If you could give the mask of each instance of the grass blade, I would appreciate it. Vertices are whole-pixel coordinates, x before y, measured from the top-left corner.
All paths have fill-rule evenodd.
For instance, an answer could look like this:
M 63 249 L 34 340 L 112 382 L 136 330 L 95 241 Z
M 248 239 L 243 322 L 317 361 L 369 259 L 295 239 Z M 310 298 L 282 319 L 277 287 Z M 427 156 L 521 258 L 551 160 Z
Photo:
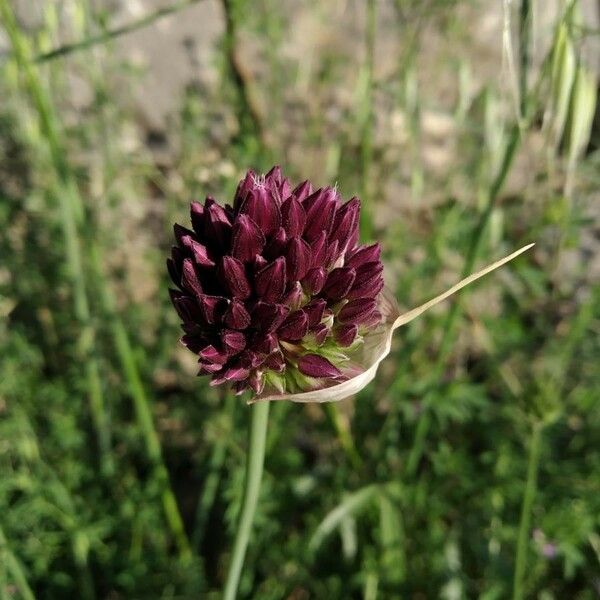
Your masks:
M 10 549 L 4 533 L 0 526 L 0 561 L 5 567 L 14 582 L 15 586 L 23 600 L 35 600 L 35 596 L 28 583 L 23 567 L 20 562 Z
M 28 43 L 18 26 L 7 0 L 0 0 L 0 12 L 12 45 L 15 58 L 25 76 L 26 86 L 37 112 L 42 132 L 47 142 L 58 184 L 57 192 L 60 202 L 68 262 L 73 280 L 76 315 L 81 324 L 80 347 L 86 362 L 91 409 L 99 434 L 100 443 L 105 455 L 104 463 L 110 460 L 107 444 L 107 419 L 102 400 L 99 373 L 94 350 L 94 331 L 91 325 L 91 316 L 82 263 L 82 246 L 77 228 L 83 221 L 84 206 L 68 163 L 60 136 L 60 131 L 49 96 L 44 90 L 37 66 L 32 61 Z M 134 404 L 136 416 L 145 441 L 147 454 L 153 466 L 156 478 L 159 483 L 166 518 L 183 558 L 188 559 L 191 553 L 175 497 L 170 485 L 167 470 L 162 459 L 160 444 L 152 419 L 152 414 L 133 354 L 128 334 L 115 308 L 114 299 L 101 270 L 100 248 L 94 240 L 90 239 L 89 247 L 104 310 L 111 315 L 110 323 L 113 340 Z
M 515 567 L 513 587 L 513 600 L 522 600 L 524 597 L 523 589 L 530 533 L 531 512 L 536 492 L 542 436 L 542 425 L 536 422 L 533 426 L 529 451 L 527 477 L 523 499 L 519 529 L 515 563 Z
M 172 14 L 199 2 L 201 0 L 180 0 L 172 5 L 157 10 L 139 19 L 117 28 L 111 29 L 97 35 L 91 36 L 77 42 L 65 45 L 43 54 L 36 57 L 35 61 L 41 63 L 65 56 L 78 51 L 84 50 L 146 27 L 152 24 L 159 19 Z
M 86 289 L 82 259 L 82 246 L 78 235 L 76 218 L 82 216 L 81 203 L 77 200 L 78 192 L 70 173 L 60 141 L 58 124 L 53 112 L 50 101 L 42 85 L 38 70 L 32 62 L 29 44 L 19 27 L 7 0 L 0 0 L 0 15 L 14 52 L 14 57 L 23 75 L 26 88 L 37 112 L 40 129 L 47 142 L 49 151 L 57 182 L 54 190 L 60 205 L 61 218 L 67 263 L 73 289 L 74 313 L 80 327 L 77 346 L 78 352 L 84 364 L 90 408 L 98 439 L 103 471 L 108 474 L 113 472 L 113 465 L 110 451 L 110 437 L 95 346 L 95 333 L 92 325 L 89 301 Z
M 373 498 L 374 498 L 379 490 L 379 486 L 374 484 L 363 487 L 363 488 L 346 496 L 338 506 L 326 515 L 309 541 L 309 549 L 314 552 L 321 546 L 325 539 L 331 535 L 342 523 L 345 518 L 349 515 L 355 515 L 365 509 Z

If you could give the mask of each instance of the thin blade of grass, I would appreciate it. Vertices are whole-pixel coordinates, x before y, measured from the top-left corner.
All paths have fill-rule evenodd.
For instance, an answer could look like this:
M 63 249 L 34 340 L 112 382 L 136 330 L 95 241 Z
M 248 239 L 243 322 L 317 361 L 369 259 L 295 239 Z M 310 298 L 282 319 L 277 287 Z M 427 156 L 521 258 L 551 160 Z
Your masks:
M 497 198 L 505 182 L 514 159 L 521 140 L 521 128 L 518 123 L 513 126 L 500 169 L 489 190 L 487 206 L 482 213 L 472 234 L 463 272 L 463 276 L 467 276 L 472 269 L 479 252 L 483 235 L 493 214 Z M 459 302 L 454 302 L 445 320 L 438 354 L 432 370 L 432 381 L 438 381 L 450 351 L 452 336 L 459 313 L 460 306 Z M 406 470 L 408 475 L 414 474 L 424 452 L 425 442 L 431 423 L 431 416 L 424 410 L 419 417 L 412 447 L 407 461 Z M 430 400 L 433 396 L 434 401 L 437 396 L 435 390 L 430 390 L 426 399 Z
M 91 322 L 91 314 L 82 261 L 82 248 L 77 229 L 77 217 L 82 215 L 82 211 L 77 209 L 77 189 L 72 179 L 60 144 L 58 125 L 53 113 L 51 103 L 43 87 L 37 69 L 31 60 L 31 51 L 28 41 L 20 30 L 13 12 L 7 0 L 0 0 L 0 15 L 13 50 L 15 60 L 23 76 L 26 88 L 37 113 L 40 129 L 47 142 L 50 156 L 57 180 L 54 192 L 59 202 L 66 259 L 73 292 L 74 313 L 79 325 L 77 348 L 84 365 L 90 410 L 100 449 L 102 470 L 107 474 L 112 474 L 114 467 L 110 450 L 110 437 L 98 363 L 95 348 L 95 332 Z
M 82 246 L 77 228 L 83 224 L 84 205 L 69 165 L 66 153 L 62 143 L 60 130 L 51 101 L 42 84 L 39 69 L 32 61 L 30 48 L 18 25 L 7 0 L 0 0 L 0 14 L 12 44 L 14 55 L 25 77 L 26 87 L 36 109 L 40 123 L 40 127 L 48 145 L 56 178 L 69 265 L 74 282 L 75 313 L 81 323 L 80 344 L 85 350 L 84 358 L 89 361 L 86 370 L 88 374 L 92 412 L 99 431 L 100 443 L 107 437 L 102 429 L 107 421 L 106 412 L 95 394 L 101 389 L 99 372 L 94 369 L 96 352 L 92 352 L 94 339 L 88 295 L 83 269 Z M 135 411 L 145 443 L 148 456 L 153 466 L 156 479 L 159 484 L 166 518 L 180 551 L 181 557 L 187 560 L 191 557 L 190 547 L 164 462 L 150 407 L 133 354 L 128 334 L 115 308 L 114 298 L 101 270 L 101 249 L 91 235 L 88 243 L 91 259 L 97 273 L 96 280 L 104 310 L 113 316 L 109 321 L 116 349 L 134 404 Z M 111 456 L 107 448 L 106 455 Z
M 160 441 L 154 423 L 151 407 L 142 381 L 128 334 L 121 318 L 116 309 L 115 297 L 106 281 L 99 289 L 101 302 L 109 324 L 115 349 L 128 385 L 130 395 L 133 401 L 137 422 L 141 430 L 145 444 L 148 457 L 152 465 L 155 477 L 160 487 L 160 492 L 166 519 L 180 551 L 181 557 L 187 560 L 192 557 L 190 547 L 174 493 L 171 486 L 168 471 L 164 462 Z M 103 276 L 99 246 L 93 243 L 90 248 L 92 262 L 98 281 L 102 281 Z
M 358 110 L 360 133 L 360 162 L 362 207 L 361 234 L 364 239 L 371 239 L 373 231 L 372 183 L 371 179 L 373 150 L 373 99 L 375 46 L 377 27 L 377 11 L 376 0 L 368 0 L 366 7 L 367 13 L 365 35 L 365 63 L 361 73 L 364 78 L 360 93 Z
M 71 44 L 67 44 L 36 57 L 35 62 L 41 63 L 65 56 L 78 51 L 84 50 L 146 27 L 158 20 L 188 7 L 200 1 L 201 0 L 181 0 L 172 5 L 157 10 L 123 26 L 108 30 L 97 35 L 91 36 L 77 42 Z
M 15 587 L 23 600 L 35 600 L 35 596 L 28 583 L 24 568 L 23 567 L 8 545 L 8 542 L 0 525 L 0 560 L 12 578 Z
M 206 526 L 217 495 L 218 490 L 221 479 L 221 474 L 227 453 L 227 447 L 229 443 L 229 436 L 225 435 L 221 435 L 215 443 L 212 451 L 207 474 L 205 480 L 196 508 L 195 525 L 192 537 L 192 545 L 195 551 L 199 552 L 204 536 Z M 234 412 L 237 405 L 237 400 L 233 394 L 227 391 L 225 401 L 225 411 L 229 418 L 231 428 L 233 428 L 233 424 Z
M 326 515 L 311 538 L 308 546 L 310 550 L 314 552 L 321 546 L 325 539 L 337 529 L 348 515 L 354 515 L 366 508 L 368 504 L 376 495 L 379 489 L 378 485 L 373 484 L 362 488 L 355 492 L 346 496 L 338 506 Z
M 528 456 L 528 463 L 527 476 L 523 498 L 517 545 L 513 586 L 513 600 L 522 600 L 524 597 L 524 582 L 527 559 L 527 552 L 530 538 L 531 514 L 536 492 L 539 467 L 543 427 L 539 422 L 533 425 L 530 441 L 530 446 Z

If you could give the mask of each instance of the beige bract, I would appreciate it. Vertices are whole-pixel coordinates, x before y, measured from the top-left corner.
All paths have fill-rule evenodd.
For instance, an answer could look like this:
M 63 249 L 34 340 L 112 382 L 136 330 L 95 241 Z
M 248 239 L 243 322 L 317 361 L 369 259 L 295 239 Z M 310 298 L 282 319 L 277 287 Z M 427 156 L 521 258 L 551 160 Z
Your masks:
M 478 279 L 507 263 L 534 246 L 532 243 L 501 259 L 462 280 L 446 291 L 407 313 L 401 314 L 398 303 L 388 288 L 384 288 L 379 298 L 379 309 L 383 320 L 365 336 L 361 345 L 342 370 L 347 379 L 339 384 L 324 380 L 322 386 L 310 391 L 295 394 L 275 393 L 264 393 L 253 398 L 248 402 L 285 400 L 302 403 L 311 402 L 330 402 L 339 401 L 354 395 L 367 386 L 374 378 L 380 364 L 390 352 L 393 334 L 396 329 L 407 324 L 431 308 Z

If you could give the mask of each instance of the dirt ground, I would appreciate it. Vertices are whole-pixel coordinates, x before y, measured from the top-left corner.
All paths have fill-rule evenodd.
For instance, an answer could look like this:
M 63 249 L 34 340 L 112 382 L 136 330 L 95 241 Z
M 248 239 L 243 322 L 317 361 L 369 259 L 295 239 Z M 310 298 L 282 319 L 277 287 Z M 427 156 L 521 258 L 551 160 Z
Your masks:
M 196 0 L 175 13 L 162 17 L 148 26 L 116 39 L 117 54 L 142 69 L 144 74 L 133 93 L 141 121 L 154 130 L 164 129 L 167 121 L 180 107 L 183 89 L 193 80 L 209 85 L 215 85 L 218 44 L 225 28 L 221 2 L 217 0 Z M 509 79 L 507 57 L 503 49 L 503 30 L 506 14 L 503 5 L 512 7 L 513 1 L 500 2 L 483 0 L 459 8 L 459 19 L 469 24 L 461 47 L 457 47 L 455 38 L 449 41 L 445 31 L 436 24 L 425 32 L 427 52 L 421 52 L 419 77 L 432 105 L 442 109 L 455 92 L 456 73 L 447 68 L 432 86 L 430 79 L 441 56 L 446 60 L 469 50 L 473 65 L 471 85 L 474 91 L 490 78 Z M 352 70 L 362 59 L 365 3 L 351 0 L 330 0 L 321 4 L 284 0 L 287 25 L 283 47 L 286 57 L 298 62 L 301 74 L 299 84 L 310 79 L 310 71 L 318 68 L 316 62 L 328 48 L 334 48 L 346 58 L 348 70 Z M 398 29 L 394 22 L 394 9 L 392 0 L 383 0 L 378 5 L 378 30 L 375 48 L 375 79 L 385 80 L 394 74 L 400 49 L 404 41 L 398 39 Z M 109 28 L 117 28 L 173 4 L 164 0 L 96 0 L 90 3 L 94 11 L 107 11 Z M 555 19 L 562 2 L 558 0 L 533 1 L 535 22 L 534 61 L 538 65 L 549 44 Z M 242 60 L 248 70 L 258 76 L 265 67 L 261 62 L 258 39 L 250 34 L 241 33 Z M 42 21 L 43 10 L 49 0 L 17 0 L 19 16 L 33 31 Z M 59 19 L 63 26 L 58 43 L 71 43 L 76 39 L 68 28 L 72 18 L 70 2 L 57 3 Z M 600 4 L 595 0 L 582 0 L 582 22 L 589 28 L 597 28 L 600 23 Z M 600 40 L 588 38 L 586 52 L 591 66 L 600 72 Z M 83 107 L 90 96 L 75 78 L 73 104 Z M 446 124 L 433 117 L 428 129 L 443 129 Z

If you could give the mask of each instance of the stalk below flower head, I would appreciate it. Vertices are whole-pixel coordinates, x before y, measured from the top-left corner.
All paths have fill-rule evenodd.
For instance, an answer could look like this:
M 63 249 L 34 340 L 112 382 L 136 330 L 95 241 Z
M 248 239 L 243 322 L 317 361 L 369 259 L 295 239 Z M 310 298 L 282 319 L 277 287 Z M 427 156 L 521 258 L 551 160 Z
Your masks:
M 175 224 L 174 229 L 177 244 L 167 262 L 170 275 L 177 288 L 170 291 L 172 301 L 183 323 L 182 343 L 198 356 L 199 374 L 211 376 L 211 385 L 231 383 L 238 394 L 251 389 L 257 395 L 296 394 L 333 386 L 351 378 L 364 369 L 354 359 L 366 336 L 380 328 L 391 310 L 382 310 L 383 271 L 379 244 L 362 245 L 358 242 L 360 201 L 356 197 L 344 202 L 335 188 L 327 187 L 314 191 L 310 182 L 305 181 L 293 189 L 277 165 L 263 177 L 250 170 L 238 185 L 233 204 L 222 206 L 209 196 L 203 204 L 191 203 L 191 229 Z

